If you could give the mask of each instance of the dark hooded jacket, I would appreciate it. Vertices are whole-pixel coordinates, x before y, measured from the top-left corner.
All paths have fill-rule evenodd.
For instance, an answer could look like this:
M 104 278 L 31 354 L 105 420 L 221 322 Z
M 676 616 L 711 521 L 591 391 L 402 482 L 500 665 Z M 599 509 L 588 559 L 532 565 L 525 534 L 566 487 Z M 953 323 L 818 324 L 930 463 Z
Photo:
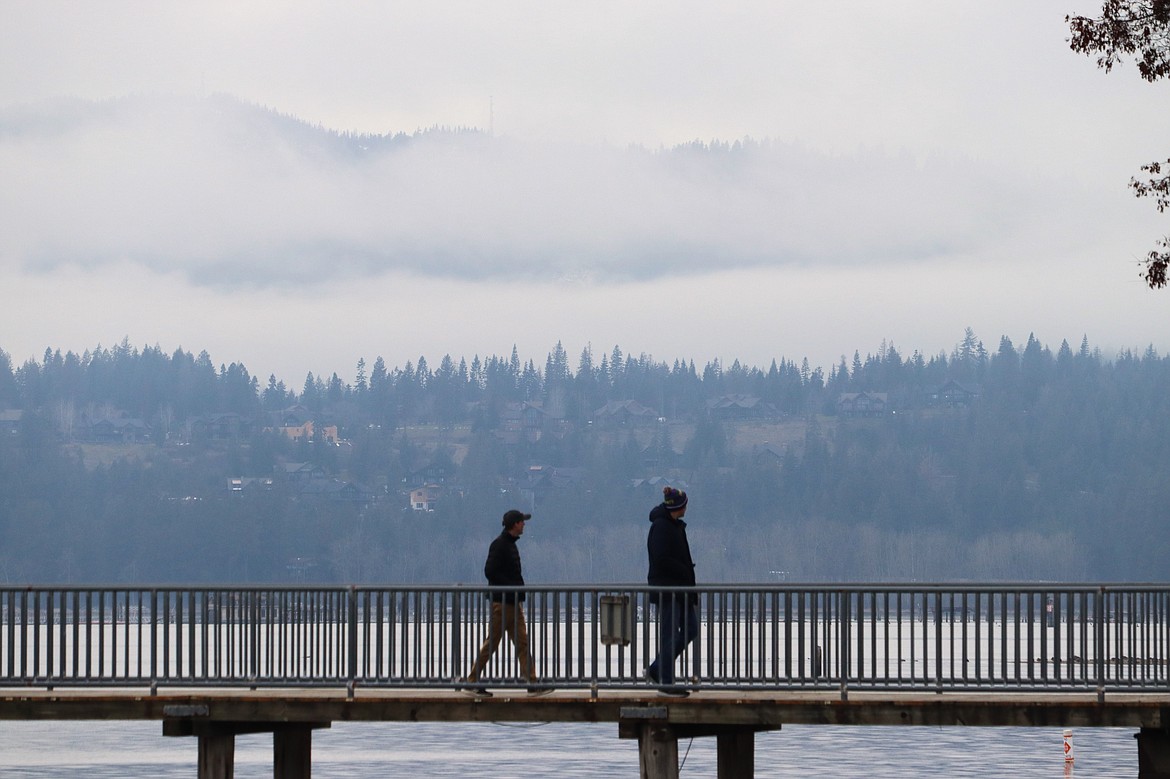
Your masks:
M 647 539 L 649 566 L 647 581 L 652 586 L 672 587 L 696 585 L 694 567 L 687 537 L 685 520 L 674 520 L 665 504 L 660 504 L 650 511 L 649 518 L 651 525 Z
M 521 586 L 525 584 L 522 574 L 521 561 L 516 538 L 505 529 L 490 545 L 483 572 L 490 586 Z M 510 592 L 506 593 L 492 593 L 491 597 L 492 601 L 501 601 L 509 603 L 515 602 L 517 593 Z M 524 593 L 520 592 L 518 600 L 524 601 Z

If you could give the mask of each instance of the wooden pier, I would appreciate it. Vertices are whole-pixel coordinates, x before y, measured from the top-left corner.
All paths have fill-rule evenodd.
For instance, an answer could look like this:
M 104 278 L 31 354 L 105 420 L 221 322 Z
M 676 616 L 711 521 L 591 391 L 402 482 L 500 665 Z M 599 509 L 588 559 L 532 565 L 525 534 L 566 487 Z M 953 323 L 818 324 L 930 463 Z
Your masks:
M 675 779 L 678 775 L 678 738 L 712 737 L 717 739 L 718 779 L 748 779 L 754 776 L 754 734 L 796 724 L 932 726 L 1129 727 L 1136 731 L 1140 779 L 1170 778 L 1170 693 L 1112 693 L 1104 697 L 1087 693 L 925 693 L 855 692 L 845 696 L 828 692 L 699 691 L 686 698 L 667 698 L 651 690 L 608 690 L 568 689 L 540 697 L 528 696 L 523 689 L 498 688 L 492 698 L 473 698 L 460 692 L 436 689 L 410 690 L 356 689 L 351 696 L 343 689 L 171 689 L 153 694 L 146 688 L 0 691 L 0 720 L 90 720 L 159 721 L 163 736 L 198 738 L 198 779 L 231 779 L 236 735 L 272 732 L 275 779 L 310 779 L 313 731 L 340 721 L 387 722 L 513 722 L 615 723 L 617 737 L 639 740 L 639 774 L 646 779 Z
M 678 775 L 678 738 L 715 737 L 720 779 L 753 777 L 756 733 L 800 725 L 1122 727 L 1135 729 L 1141 779 L 1170 779 L 1170 584 L 1000 583 L 716 585 L 649 590 L 642 584 L 582 585 L 494 589 L 461 586 L 151 586 L 57 585 L 0 587 L 0 720 L 158 720 L 163 735 L 198 739 L 199 779 L 232 777 L 236 735 L 272 732 L 274 777 L 304 779 L 311 777 L 313 731 L 341 721 L 614 723 L 617 737 L 638 740 L 641 777 L 671 779 Z M 455 690 L 485 638 L 491 596 L 523 589 L 526 621 L 538 679 L 558 689 L 548 696 L 529 696 L 516 679 L 511 647 L 504 645 L 478 680 L 495 689 L 493 698 L 474 698 Z M 696 604 L 697 638 L 677 661 L 678 678 L 698 689 L 686 698 L 665 697 L 643 680 L 659 646 L 653 598 L 685 598 Z

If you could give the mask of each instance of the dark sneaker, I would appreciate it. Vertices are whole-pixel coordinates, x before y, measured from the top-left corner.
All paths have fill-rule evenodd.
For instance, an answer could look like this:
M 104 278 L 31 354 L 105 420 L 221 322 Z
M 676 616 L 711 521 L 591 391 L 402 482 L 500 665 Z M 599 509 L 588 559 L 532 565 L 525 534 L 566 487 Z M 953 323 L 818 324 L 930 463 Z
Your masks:
M 537 685 L 528 687 L 527 690 L 528 695 L 533 696 L 540 696 L 547 695 L 553 692 L 554 688 L 548 685 Z
M 680 698 L 689 696 L 689 691 L 685 688 L 681 686 L 671 685 L 659 687 L 658 690 L 659 694 L 672 697 L 678 697 Z
M 486 698 L 493 697 L 491 692 L 487 690 L 485 686 L 462 682 L 455 685 L 455 691 L 463 692 L 478 697 Z
M 658 678 L 655 676 L 650 667 L 647 667 L 645 670 L 644 677 L 646 682 L 652 685 L 657 686 L 659 682 Z

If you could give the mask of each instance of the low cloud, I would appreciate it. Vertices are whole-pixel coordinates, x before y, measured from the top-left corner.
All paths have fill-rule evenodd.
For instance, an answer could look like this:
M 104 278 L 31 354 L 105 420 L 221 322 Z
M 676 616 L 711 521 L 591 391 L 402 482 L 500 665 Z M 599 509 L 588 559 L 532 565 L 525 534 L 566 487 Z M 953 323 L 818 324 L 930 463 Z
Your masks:
M 1016 241 L 1040 185 L 1022 185 L 975 161 L 930 159 L 872 149 L 834 157 L 793 145 L 756 141 L 699 143 L 655 150 L 520 141 L 472 130 L 438 130 L 392 137 L 341 134 L 227 97 L 200 98 L 137 97 L 99 103 L 75 101 L 0 111 L 0 167 L 8 184 L 0 195 L 0 265 L 29 272 L 130 262 L 158 272 L 181 273 L 194 284 L 272 286 L 370 277 L 392 272 L 461 279 L 583 280 L 598 283 L 652 280 L 663 276 L 786 266 L 837 268 L 975 255 L 988 244 Z

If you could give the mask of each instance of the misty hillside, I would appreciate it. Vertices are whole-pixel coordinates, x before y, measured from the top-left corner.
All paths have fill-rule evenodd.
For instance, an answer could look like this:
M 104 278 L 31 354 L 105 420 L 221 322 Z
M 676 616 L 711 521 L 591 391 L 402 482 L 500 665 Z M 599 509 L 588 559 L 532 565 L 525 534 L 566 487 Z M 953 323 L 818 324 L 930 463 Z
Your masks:
M 397 367 L 359 361 L 352 381 L 310 374 L 296 386 L 274 376 L 262 382 L 239 363 L 217 364 L 209 355 L 122 344 L 78 354 L 53 350 L 17 366 L 0 350 L 0 576 L 2 581 L 281 581 L 478 582 L 482 556 L 504 510 L 519 505 L 537 516 L 524 540 L 525 569 L 533 582 L 640 581 L 644 575 L 645 518 L 666 484 L 681 486 L 692 496 L 688 520 L 701 582 L 977 579 L 1014 580 L 1147 580 L 1163 576 L 1168 490 L 1164 469 L 1170 443 L 1169 361 L 1151 351 L 1106 359 L 1086 342 L 1052 348 L 1032 338 L 1019 348 L 1005 336 L 990 350 L 969 330 L 949 354 L 904 354 L 891 345 L 824 370 L 783 360 L 764 366 L 662 361 L 621 351 L 568 355 L 559 343 L 541 359 L 521 354 L 411 362 Z
M 196 98 L 141 95 L 99 102 L 60 101 L 0 108 L 0 161 L 17 175 L 19 196 L 6 205 L 0 247 L 43 272 L 73 263 L 89 266 L 126 261 L 213 287 L 243 283 L 258 286 L 368 276 L 391 271 L 455 277 L 620 280 L 814 262 L 844 267 L 969 251 L 984 240 L 987 223 L 1012 224 L 1008 210 L 1027 193 L 997 185 L 994 172 L 959 160 L 919 160 L 872 149 L 838 157 L 764 139 L 711 140 L 655 149 L 549 144 L 497 137 L 475 128 L 420 128 L 361 134 L 329 129 L 224 95 Z M 947 194 L 960 176 L 977 200 L 957 203 Z M 852 228 L 841 231 L 843 214 Z

